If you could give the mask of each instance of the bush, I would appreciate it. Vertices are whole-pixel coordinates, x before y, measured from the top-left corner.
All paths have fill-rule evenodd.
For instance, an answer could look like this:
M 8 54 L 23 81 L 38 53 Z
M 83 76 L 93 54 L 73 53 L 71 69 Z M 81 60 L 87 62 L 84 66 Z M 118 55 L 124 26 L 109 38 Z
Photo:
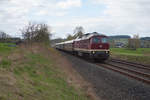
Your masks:
M 51 33 L 49 29 L 48 25 L 44 24 L 35 24 L 29 23 L 28 26 L 27 26 L 22 30 L 21 31 L 24 39 L 26 43 L 38 42 L 39 43 L 50 43 L 50 39 Z

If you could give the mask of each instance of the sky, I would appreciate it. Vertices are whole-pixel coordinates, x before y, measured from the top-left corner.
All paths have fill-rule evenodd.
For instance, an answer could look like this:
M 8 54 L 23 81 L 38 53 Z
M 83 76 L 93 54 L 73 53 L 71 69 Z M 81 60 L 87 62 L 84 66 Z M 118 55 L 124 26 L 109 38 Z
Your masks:
M 7 33 L 12 36 L 21 36 L 21 34 L 20 29 L 21 29 L 29 23 L 27 22 L 40 23 L 44 23 L 49 25 L 51 30 L 53 34 L 53 38 L 57 38 L 59 37 L 64 38 L 69 34 L 73 34 L 73 30 L 74 30 L 76 26 L 82 26 L 84 29 L 86 33 L 95 32 L 97 32 L 108 35 L 128 35 L 132 36 L 135 34 L 139 34 L 140 37 L 150 36 L 150 0 L 0 0 L 0 30 L 1 30 Z

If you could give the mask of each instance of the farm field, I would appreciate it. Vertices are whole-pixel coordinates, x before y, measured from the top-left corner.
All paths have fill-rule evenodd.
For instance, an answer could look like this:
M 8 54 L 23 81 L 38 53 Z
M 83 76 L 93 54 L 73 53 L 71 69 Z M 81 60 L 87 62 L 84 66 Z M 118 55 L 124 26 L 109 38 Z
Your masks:
M 10 44 L 2 44 L 1 42 L 0 47 L 0 100 L 88 100 L 88 99 L 84 92 L 80 88 L 76 89 L 74 85 L 68 84 L 67 80 L 67 76 L 58 65 L 56 61 L 57 60 L 52 58 L 55 53 L 56 55 L 55 50 L 47 48 L 40 46 L 25 47 L 25 46 L 18 47 L 10 46 Z
M 111 50 L 111 57 L 116 58 L 118 58 L 131 61 L 142 63 L 146 64 L 150 64 L 150 48 L 139 48 L 136 50 L 132 50 L 124 48 L 113 48 L 109 49 Z
M 2 56 L 10 54 L 16 47 L 16 45 L 12 43 L 0 43 L 0 55 L 4 55 Z

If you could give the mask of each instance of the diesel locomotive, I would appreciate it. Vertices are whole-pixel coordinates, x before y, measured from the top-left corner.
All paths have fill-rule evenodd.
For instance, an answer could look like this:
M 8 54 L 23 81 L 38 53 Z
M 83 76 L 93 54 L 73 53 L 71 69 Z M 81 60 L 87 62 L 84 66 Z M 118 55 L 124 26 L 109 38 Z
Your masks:
M 95 33 L 89 33 L 85 34 L 80 37 L 77 38 L 73 40 L 63 42 L 55 44 L 55 48 L 61 50 L 65 51 L 81 56 L 87 56 L 95 60 L 99 60 L 103 61 L 108 59 L 110 54 L 109 49 L 108 37 L 105 35 L 94 32 Z

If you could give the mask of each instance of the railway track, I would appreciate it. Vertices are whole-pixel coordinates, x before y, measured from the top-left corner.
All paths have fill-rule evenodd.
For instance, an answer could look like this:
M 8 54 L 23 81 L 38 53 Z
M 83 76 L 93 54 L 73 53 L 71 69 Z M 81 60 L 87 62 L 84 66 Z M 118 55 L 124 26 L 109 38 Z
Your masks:
M 111 60 L 113 59 L 109 60 L 110 61 L 103 63 L 105 64 L 98 64 L 100 63 L 96 64 L 99 65 L 101 67 L 108 68 L 106 69 L 112 70 L 119 73 L 124 75 L 130 77 L 139 81 L 142 81 L 144 83 L 150 84 L 150 67 L 146 65 L 138 64 L 130 62 L 119 60 L 113 60 L 115 59 Z
M 124 75 L 132 78 L 142 82 L 150 85 L 150 66 L 146 65 L 140 64 L 135 63 L 122 60 L 115 59 L 111 59 L 109 60 L 107 61 L 109 62 L 101 63 L 96 63 L 94 62 L 94 64 L 99 65 L 97 66 L 101 67 L 117 72 Z M 90 62 L 93 63 L 93 60 L 92 62 L 91 61 L 91 59 L 85 58 L 83 59 Z
M 131 62 L 123 60 L 114 59 L 110 59 L 109 61 L 118 63 L 132 66 L 133 67 L 137 67 L 143 69 L 150 70 L 150 65 L 146 65 L 138 63 Z

